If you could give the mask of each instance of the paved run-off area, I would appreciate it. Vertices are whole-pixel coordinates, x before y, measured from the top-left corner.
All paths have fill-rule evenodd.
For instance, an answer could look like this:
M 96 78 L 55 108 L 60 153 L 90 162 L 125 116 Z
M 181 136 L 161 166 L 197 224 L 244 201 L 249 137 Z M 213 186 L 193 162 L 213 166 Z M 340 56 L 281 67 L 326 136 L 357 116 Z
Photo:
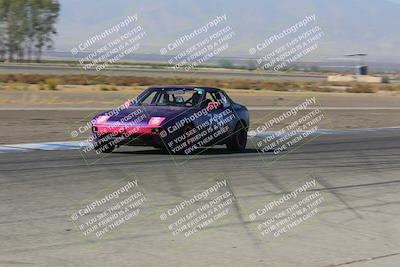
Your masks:
M 250 146 L 246 153 L 226 154 L 225 149 L 213 148 L 177 167 L 170 155 L 152 149 L 140 148 L 125 148 L 103 158 L 95 164 L 88 166 L 77 150 L 53 151 L 37 151 L 26 153 L 0 154 L 0 199 L 2 203 L 0 211 L 0 266 L 79 266 L 84 262 L 86 266 L 317 266 L 343 265 L 352 266 L 397 266 L 400 259 L 400 197 L 398 193 L 400 188 L 400 132 L 396 128 L 376 131 L 363 131 L 337 135 L 324 135 L 278 159 L 271 153 L 261 155 Z M 134 175 L 146 195 L 146 205 L 139 216 L 118 227 L 114 232 L 97 241 L 88 240 L 74 224 L 71 216 L 83 201 L 104 194 L 104 190 L 124 178 Z M 193 195 L 213 185 L 216 177 L 225 177 L 235 198 L 230 208 L 228 215 L 188 238 L 173 236 L 165 223 L 160 220 L 160 214 Z M 253 221 L 248 217 L 259 208 L 313 179 L 317 183 L 310 193 L 319 192 L 325 199 L 318 207 L 318 213 L 278 237 L 261 235 L 258 226 L 262 221 L 261 216 Z M 188 156 L 178 156 L 177 160 L 186 160 Z

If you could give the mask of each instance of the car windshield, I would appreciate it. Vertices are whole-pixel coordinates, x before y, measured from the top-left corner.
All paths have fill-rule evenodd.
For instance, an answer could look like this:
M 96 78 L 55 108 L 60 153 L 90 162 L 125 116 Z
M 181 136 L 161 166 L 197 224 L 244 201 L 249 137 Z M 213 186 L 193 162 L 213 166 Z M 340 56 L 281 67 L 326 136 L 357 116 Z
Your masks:
M 169 88 L 167 89 L 161 88 L 159 89 L 153 90 L 143 95 L 143 97 L 138 101 L 137 105 L 142 106 L 173 106 L 192 107 L 198 105 L 202 100 L 204 94 L 204 90 L 199 88 L 191 89 Z

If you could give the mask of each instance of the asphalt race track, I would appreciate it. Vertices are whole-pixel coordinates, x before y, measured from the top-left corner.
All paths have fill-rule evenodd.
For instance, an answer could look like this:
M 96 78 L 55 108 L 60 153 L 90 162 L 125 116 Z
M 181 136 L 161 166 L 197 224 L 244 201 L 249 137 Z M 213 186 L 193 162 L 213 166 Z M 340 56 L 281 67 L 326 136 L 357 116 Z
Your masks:
M 185 163 L 178 166 L 171 156 L 154 149 L 140 148 L 123 148 L 88 167 L 77 150 L 40 151 L 0 154 L 0 194 L 2 203 L 0 213 L 0 266 L 78 266 L 83 262 L 88 266 L 163 266 L 166 262 L 173 266 L 341 266 L 396 266 L 400 258 L 400 159 L 400 132 L 397 128 L 375 131 L 354 131 L 346 133 L 320 136 L 309 143 L 276 160 L 272 152 L 261 156 L 251 145 L 246 153 L 227 154 L 223 148 L 212 148 L 189 160 L 183 154 L 175 159 Z M 134 175 L 146 193 L 146 205 L 138 216 L 116 229 L 113 233 L 98 240 L 88 240 L 74 224 L 71 217 L 79 203 L 96 195 L 123 178 Z M 228 180 L 235 199 L 227 216 L 188 238 L 174 236 L 160 219 L 160 214 L 187 198 L 215 183 L 215 177 L 223 177 Z M 312 179 L 316 179 L 317 185 L 311 192 L 318 192 L 326 199 L 318 208 L 317 214 L 280 236 L 262 236 L 257 228 L 262 219 L 250 220 L 249 215 L 268 202 Z

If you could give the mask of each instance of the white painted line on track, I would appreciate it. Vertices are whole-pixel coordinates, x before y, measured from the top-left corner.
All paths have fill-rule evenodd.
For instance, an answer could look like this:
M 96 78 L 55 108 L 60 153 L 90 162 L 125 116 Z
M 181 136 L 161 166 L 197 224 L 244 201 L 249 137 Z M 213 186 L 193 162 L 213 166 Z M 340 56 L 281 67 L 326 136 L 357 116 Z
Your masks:
M 367 110 L 400 110 L 400 107 L 308 107 L 304 110 L 318 110 L 316 109 L 323 110 L 362 110 L 360 111 Z M 260 111 L 267 110 L 265 111 L 272 110 L 270 111 L 279 110 L 289 110 L 295 107 L 248 107 L 248 110 L 253 111 Z
M 89 111 L 108 110 L 113 108 L 111 107 L 2 107 L 1 106 L 0 111 Z
M 58 142 L 38 143 L 18 144 L 4 145 L 0 145 L 0 153 L 7 153 L 26 152 L 38 150 L 45 150 L 49 151 L 56 150 L 74 150 L 79 149 L 87 145 L 87 141 L 61 141 L 63 142 Z
M 353 134 L 369 132 L 385 131 L 390 130 L 400 130 L 400 126 L 398 127 L 393 127 L 377 128 L 373 128 L 351 129 L 320 129 L 313 132 L 310 134 L 319 135 L 338 135 Z M 277 131 L 262 131 L 258 132 L 257 130 L 250 130 L 249 133 L 249 138 L 264 138 L 268 136 L 276 135 Z M 295 133 L 300 135 L 306 133 L 307 133 L 307 131 L 302 131 Z M 286 133 L 282 133 L 278 135 L 283 137 Z M 291 134 L 288 131 L 287 134 Z

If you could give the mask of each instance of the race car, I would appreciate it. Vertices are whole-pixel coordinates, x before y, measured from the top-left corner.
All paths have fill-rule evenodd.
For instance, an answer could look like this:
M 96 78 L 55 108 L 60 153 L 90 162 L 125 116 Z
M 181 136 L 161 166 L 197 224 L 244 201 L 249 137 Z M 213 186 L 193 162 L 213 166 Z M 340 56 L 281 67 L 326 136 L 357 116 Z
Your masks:
M 115 109 L 106 111 L 96 115 L 92 120 L 93 146 L 97 153 L 110 153 L 117 147 L 126 145 L 131 146 L 141 145 L 154 147 L 166 150 L 173 154 L 191 154 L 200 149 L 206 147 L 225 144 L 229 151 L 244 151 L 247 143 L 247 134 L 249 123 L 249 113 L 246 107 L 234 102 L 222 89 L 207 87 L 183 86 L 155 86 L 147 89 L 136 98 Z

